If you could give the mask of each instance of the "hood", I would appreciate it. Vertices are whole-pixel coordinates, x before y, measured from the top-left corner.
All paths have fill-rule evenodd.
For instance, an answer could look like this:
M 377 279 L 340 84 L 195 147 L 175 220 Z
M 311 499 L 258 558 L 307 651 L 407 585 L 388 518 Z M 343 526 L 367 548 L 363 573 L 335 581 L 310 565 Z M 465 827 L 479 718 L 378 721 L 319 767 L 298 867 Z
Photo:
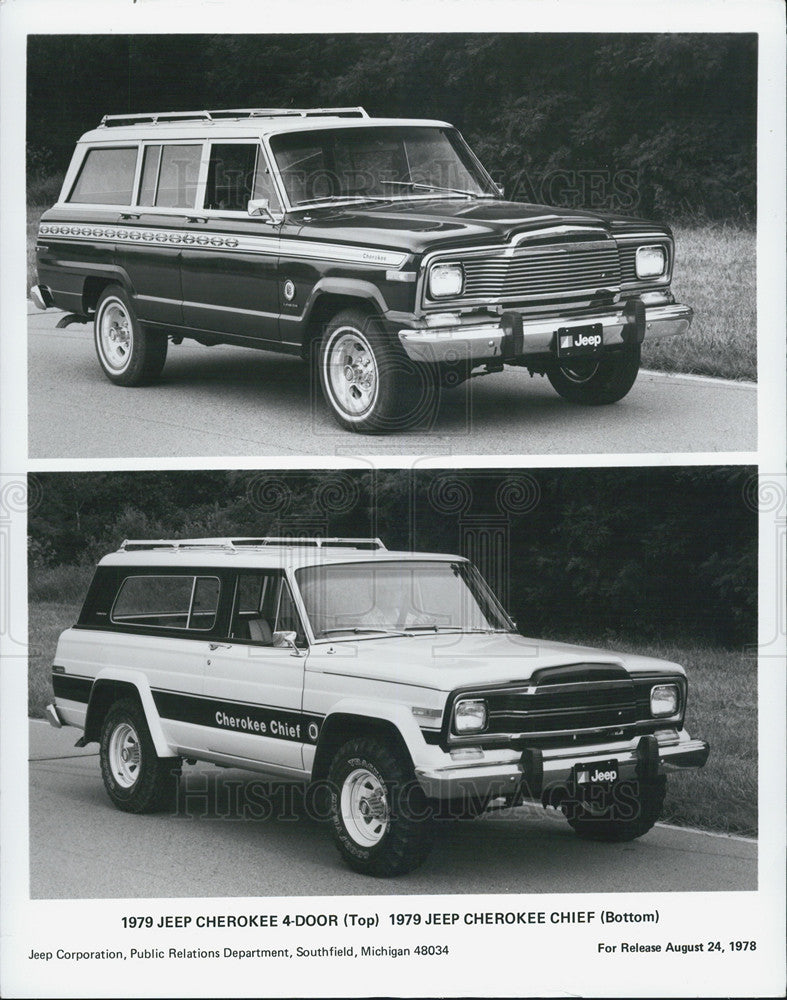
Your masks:
M 537 234 L 558 225 L 603 232 L 613 236 L 636 232 L 659 234 L 670 233 L 667 227 L 624 216 L 497 200 L 467 200 L 453 199 L 417 200 L 336 207 L 314 208 L 291 214 L 290 222 L 297 227 L 299 237 L 352 244 L 356 243 L 420 254 L 428 250 L 467 245 L 495 245 L 507 242 L 520 233 Z
M 448 692 L 461 686 L 527 681 L 536 670 L 578 663 L 610 663 L 622 666 L 631 673 L 684 673 L 682 666 L 659 659 L 555 642 L 547 642 L 511 634 L 419 634 L 410 637 L 390 636 L 360 640 L 344 640 L 312 647 L 305 669 L 325 669 L 329 660 L 331 670 L 392 682 L 425 686 Z

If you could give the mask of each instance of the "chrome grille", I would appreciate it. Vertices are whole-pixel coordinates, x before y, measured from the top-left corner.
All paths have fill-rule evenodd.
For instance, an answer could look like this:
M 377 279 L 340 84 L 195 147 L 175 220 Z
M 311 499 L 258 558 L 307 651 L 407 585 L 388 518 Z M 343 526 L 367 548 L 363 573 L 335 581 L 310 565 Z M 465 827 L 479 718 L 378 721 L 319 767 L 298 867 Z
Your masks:
M 540 247 L 535 250 L 523 250 L 510 257 L 466 257 L 462 259 L 465 276 L 464 299 L 509 300 L 560 297 L 582 292 L 594 292 L 599 289 L 618 288 L 622 279 L 617 245 L 611 241 L 599 241 L 594 243 L 566 244 Z
M 637 282 L 636 265 L 636 254 L 637 246 L 632 245 L 630 246 L 621 246 L 619 250 L 621 277 L 622 283 Z
M 550 684 L 502 692 L 493 692 L 486 696 L 489 714 L 488 734 L 544 734 L 617 728 L 637 722 L 637 705 L 633 683 L 629 679 L 567 684 Z

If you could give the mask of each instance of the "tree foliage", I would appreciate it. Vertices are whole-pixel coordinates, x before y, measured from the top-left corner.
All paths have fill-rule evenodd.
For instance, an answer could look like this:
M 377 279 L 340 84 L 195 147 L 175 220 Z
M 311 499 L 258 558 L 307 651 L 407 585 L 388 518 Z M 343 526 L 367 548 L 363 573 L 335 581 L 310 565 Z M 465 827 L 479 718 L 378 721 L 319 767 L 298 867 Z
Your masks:
M 447 34 L 30 36 L 28 54 L 28 144 L 33 159 L 50 149 L 58 170 L 65 170 L 76 137 L 97 123 L 103 114 L 220 107 L 362 105 L 375 115 L 436 118 L 456 123 L 488 168 L 514 197 L 580 207 L 624 208 L 635 214 L 675 217 L 688 214 L 753 220 L 755 211 L 757 46 L 754 34 Z M 555 171 L 570 173 L 554 185 Z
M 693 639 L 732 644 L 755 641 L 757 572 L 756 513 L 745 499 L 752 469 L 714 468 L 412 471 L 343 472 L 116 472 L 37 475 L 38 487 L 30 493 L 41 498 L 29 515 L 31 573 L 59 564 L 93 563 L 127 538 L 286 535 L 380 536 L 389 548 L 452 552 L 475 557 L 525 634 L 597 635 L 610 632 L 642 639 Z

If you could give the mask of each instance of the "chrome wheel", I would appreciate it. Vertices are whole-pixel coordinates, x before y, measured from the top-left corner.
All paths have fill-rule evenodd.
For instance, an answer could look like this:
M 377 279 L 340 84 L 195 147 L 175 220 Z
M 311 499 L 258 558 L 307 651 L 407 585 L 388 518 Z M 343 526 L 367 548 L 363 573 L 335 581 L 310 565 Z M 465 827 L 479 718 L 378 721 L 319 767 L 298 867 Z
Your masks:
M 98 333 L 98 343 L 103 359 L 108 367 L 115 372 L 123 372 L 130 362 L 133 346 L 133 331 L 130 316 L 124 304 L 117 298 L 108 298 L 102 305 L 100 314 L 97 319 Z
M 340 327 L 332 333 L 325 355 L 325 382 L 336 405 L 349 419 L 361 418 L 375 406 L 379 390 L 379 381 L 376 357 L 366 337 L 351 327 Z
M 141 762 L 141 749 L 138 734 L 131 724 L 124 722 L 117 725 L 110 737 L 108 752 L 108 761 L 112 775 L 117 784 L 126 789 L 131 788 L 139 778 Z
M 389 827 L 389 811 L 385 787 L 377 776 L 366 768 L 357 768 L 348 775 L 342 787 L 341 796 L 341 814 L 347 832 L 355 843 L 363 847 L 373 847 L 381 841 Z

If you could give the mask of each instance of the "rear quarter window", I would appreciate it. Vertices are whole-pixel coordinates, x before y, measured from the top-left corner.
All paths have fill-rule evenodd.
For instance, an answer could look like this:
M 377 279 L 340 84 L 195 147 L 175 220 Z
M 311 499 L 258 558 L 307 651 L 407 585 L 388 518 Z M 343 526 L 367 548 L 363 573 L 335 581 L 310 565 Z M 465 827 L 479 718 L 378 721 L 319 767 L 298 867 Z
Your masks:
M 131 204 L 137 157 L 137 146 L 117 148 L 95 148 L 88 151 L 80 169 L 76 182 L 68 199 L 70 203 L 125 205 Z
M 220 587 L 218 577 L 196 577 L 192 575 L 145 575 L 126 577 L 121 584 L 111 612 L 111 621 L 118 625 L 151 628 L 184 629 L 203 631 L 211 629 L 215 623 Z

